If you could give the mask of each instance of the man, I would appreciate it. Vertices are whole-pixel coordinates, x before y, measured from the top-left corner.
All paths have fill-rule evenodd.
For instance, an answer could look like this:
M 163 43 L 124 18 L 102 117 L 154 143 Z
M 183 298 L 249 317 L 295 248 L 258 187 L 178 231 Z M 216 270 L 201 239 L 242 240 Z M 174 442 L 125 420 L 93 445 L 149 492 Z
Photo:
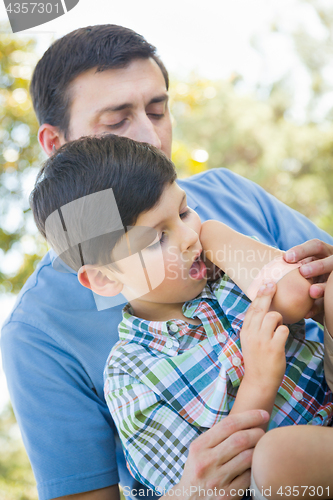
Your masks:
M 102 374 L 107 355 L 117 339 L 117 325 L 121 318 L 121 304 L 100 304 L 99 298 L 80 286 L 74 273 L 56 271 L 52 266 L 59 263 L 53 254 L 48 253 L 23 288 L 2 332 L 2 356 L 12 402 L 37 482 L 40 500 L 74 495 L 81 500 L 118 500 L 118 477 L 115 453 L 114 426 L 104 401 Z M 171 156 L 171 123 L 168 105 L 168 75 L 154 48 L 139 35 L 125 28 L 108 25 L 83 28 L 65 36 L 50 47 L 36 67 L 31 84 L 31 92 L 35 110 L 40 123 L 39 142 L 49 156 L 64 143 L 82 136 L 113 133 L 152 144 Z M 202 219 L 219 219 L 245 234 L 256 235 L 264 242 L 285 249 L 313 237 L 332 243 L 332 239 L 303 217 L 277 201 L 256 185 L 222 168 L 179 182 L 187 193 L 190 206 L 196 209 Z M 192 443 L 182 478 L 175 496 L 198 495 L 198 488 L 224 490 L 233 498 L 240 498 L 237 490 L 249 486 L 252 449 L 263 434 L 259 427 L 269 418 L 265 412 L 254 411 L 227 419 L 201 435 Z M 319 335 L 313 323 L 308 327 L 312 335 Z M 127 478 L 121 476 L 120 481 L 126 485 Z

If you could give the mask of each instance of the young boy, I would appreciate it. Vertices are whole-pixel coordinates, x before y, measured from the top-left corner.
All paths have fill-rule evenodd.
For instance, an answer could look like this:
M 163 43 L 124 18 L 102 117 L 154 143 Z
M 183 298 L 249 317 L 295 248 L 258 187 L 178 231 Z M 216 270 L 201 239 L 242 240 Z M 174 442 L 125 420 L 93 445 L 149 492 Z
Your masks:
M 268 312 L 277 286 L 271 282 L 261 285 L 251 308 L 249 299 L 227 275 L 212 283 L 207 283 L 201 235 L 207 251 L 213 246 L 207 224 L 203 229 L 198 215 L 187 206 L 185 193 L 175 184 L 176 174 L 172 161 L 154 147 L 117 136 L 85 138 L 63 146 L 46 163 L 40 173 L 31 196 L 31 204 L 37 226 L 65 263 L 77 271 L 80 282 L 100 295 L 113 296 L 122 293 L 129 302 L 123 312 L 123 320 L 119 326 L 120 340 L 112 350 L 105 371 L 105 395 L 124 447 L 129 466 L 134 476 L 157 491 L 167 490 L 179 481 L 190 444 L 199 435 L 230 413 L 256 408 L 265 409 L 271 413 L 269 428 L 295 424 L 329 425 L 333 414 L 333 399 L 323 375 L 323 349 L 319 343 L 304 341 L 302 321 L 290 326 L 291 335 L 277 312 Z M 281 306 L 284 311 L 294 310 L 292 287 L 293 283 L 288 280 L 288 303 Z M 305 279 L 298 276 L 305 285 L 304 293 L 308 294 L 308 285 Z M 284 279 L 277 285 L 283 297 Z

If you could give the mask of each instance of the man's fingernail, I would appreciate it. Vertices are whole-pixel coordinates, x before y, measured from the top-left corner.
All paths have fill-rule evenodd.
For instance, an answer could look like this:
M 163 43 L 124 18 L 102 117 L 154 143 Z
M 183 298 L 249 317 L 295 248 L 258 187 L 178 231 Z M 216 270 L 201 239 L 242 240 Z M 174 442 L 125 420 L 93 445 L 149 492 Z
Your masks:
M 301 266 L 303 276 L 310 275 L 312 272 L 312 266 L 311 266 L 308 264 Z
M 286 253 L 286 257 L 289 262 L 295 262 L 296 260 L 296 255 L 294 251 L 287 251 Z
M 262 417 L 266 420 L 268 420 L 269 416 L 268 412 L 261 410 L 260 409 L 260 413 Z

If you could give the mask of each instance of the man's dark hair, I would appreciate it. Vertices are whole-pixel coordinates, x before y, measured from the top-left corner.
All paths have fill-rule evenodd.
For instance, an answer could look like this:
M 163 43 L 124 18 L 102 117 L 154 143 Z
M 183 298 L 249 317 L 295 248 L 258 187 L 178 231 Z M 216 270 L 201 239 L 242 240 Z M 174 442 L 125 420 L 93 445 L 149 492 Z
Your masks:
M 127 138 L 110 134 L 99 137 L 86 137 L 67 143 L 57 150 L 55 154 L 48 159 L 37 176 L 35 186 L 30 196 L 30 204 L 38 230 L 49 242 L 67 265 L 76 271 L 84 264 L 109 264 L 112 249 L 125 231 L 112 231 L 108 234 L 82 241 L 81 234 L 98 234 L 98 227 L 102 224 L 102 220 L 107 221 L 114 219 L 120 215 L 120 224 L 126 228 L 134 226 L 140 214 L 149 210 L 158 204 L 165 186 L 175 181 L 177 175 L 174 165 L 160 150 L 146 143 L 140 143 Z M 108 189 L 112 189 L 116 205 L 99 206 L 99 201 Z M 97 193 L 101 194 L 95 205 L 94 213 L 90 212 L 83 205 L 88 196 Z M 65 225 L 65 210 L 71 209 L 71 229 Z M 46 222 L 51 214 L 55 215 L 54 224 Z M 64 246 L 70 249 L 64 252 L 57 249 Z M 80 203 L 67 205 L 79 199 Z M 84 260 L 82 253 L 82 244 L 84 244 Z M 110 212 L 110 206 L 115 209 Z
M 127 28 L 115 25 L 97 25 L 75 30 L 54 42 L 45 53 L 38 63 L 34 71 L 30 87 L 30 91 L 36 115 L 40 124 L 46 123 L 59 127 L 67 140 L 70 120 L 71 97 L 69 87 L 71 82 L 82 73 L 93 68 L 98 72 L 114 68 L 122 68 L 127 66 L 132 60 L 152 58 L 159 65 L 165 80 L 167 90 L 169 83 L 167 69 L 156 54 L 156 48 L 150 44 L 139 34 Z

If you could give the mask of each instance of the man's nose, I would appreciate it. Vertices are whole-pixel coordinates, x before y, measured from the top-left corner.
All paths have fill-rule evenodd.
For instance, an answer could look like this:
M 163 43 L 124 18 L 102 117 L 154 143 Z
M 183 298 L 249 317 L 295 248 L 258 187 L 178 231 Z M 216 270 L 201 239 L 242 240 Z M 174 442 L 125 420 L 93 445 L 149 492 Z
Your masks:
M 161 149 L 162 144 L 159 136 L 157 131 L 154 126 L 154 125 L 146 114 L 142 114 L 137 120 L 134 128 L 131 134 L 131 138 L 139 142 L 145 142 L 154 146 L 159 149 Z

